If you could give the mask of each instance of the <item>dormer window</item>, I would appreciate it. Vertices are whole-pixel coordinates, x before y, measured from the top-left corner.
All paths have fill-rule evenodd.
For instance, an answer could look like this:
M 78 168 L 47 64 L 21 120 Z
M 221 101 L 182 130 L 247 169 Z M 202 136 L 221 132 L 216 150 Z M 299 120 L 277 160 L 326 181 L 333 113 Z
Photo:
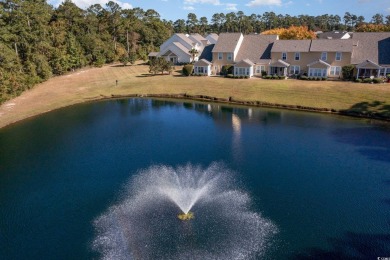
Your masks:
M 322 52 L 321 55 L 321 60 L 326 61 L 327 59 L 327 52 Z
M 288 53 L 284 52 L 282 54 L 282 60 L 287 60 L 287 54 Z
M 340 52 L 336 52 L 336 59 L 335 57 L 336 61 L 341 61 L 342 55 L 342 53 Z
M 231 53 L 227 53 L 227 60 L 231 61 L 232 59 L 233 61 L 233 54 Z
M 300 52 L 296 52 L 295 55 L 295 60 L 298 61 L 300 60 Z

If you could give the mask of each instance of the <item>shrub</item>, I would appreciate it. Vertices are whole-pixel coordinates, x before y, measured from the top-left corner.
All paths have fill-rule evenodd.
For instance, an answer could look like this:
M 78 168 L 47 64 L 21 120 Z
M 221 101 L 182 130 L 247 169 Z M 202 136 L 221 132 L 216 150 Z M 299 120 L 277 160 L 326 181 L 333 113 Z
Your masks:
M 250 77 L 247 75 L 246 74 L 245 79 L 248 79 Z
M 362 81 L 362 79 L 358 78 L 354 80 L 356 81 L 354 82 L 361 83 Z
M 193 69 L 193 65 L 191 64 L 186 64 L 188 65 L 184 65 L 182 70 L 182 74 L 186 76 L 188 76 L 192 74 Z
M 308 80 L 314 80 L 314 78 L 313 77 L 309 77 Z
M 262 69 L 261 74 L 263 78 L 266 76 L 267 76 L 267 72 L 263 70 Z M 390 73 L 389 76 L 390 78 Z
M 301 78 L 299 79 L 304 80 L 308 80 L 308 77 L 303 75 L 299 77 Z
M 327 77 L 322 77 L 321 80 L 326 81 L 327 79 Z
M 278 75 L 274 75 L 273 74 L 272 79 L 279 79 L 279 76 Z
M 370 78 L 365 78 L 364 80 L 363 78 L 363 83 L 372 83 L 372 79 Z
M 384 81 L 380 78 L 374 78 L 373 81 L 373 83 L 378 84 L 383 82 Z
M 387 79 L 390 79 L 390 74 L 388 74 L 386 75 Z
M 342 67 L 342 75 L 344 80 L 352 80 L 353 76 L 354 66 L 352 65 L 347 65 Z
M 232 74 L 227 74 L 226 77 L 229 78 L 234 78 L 234 75 Z
M 233 74 L 234 67 L 232 67 L 234 66 L 229 64 L 227 65 L 223 65 L 221 69 L 221 75 Z
M 279 76 L 279 79 L 283 80 L 287 77 L 284 76 Z
M 240 79 L 243 79 L 245 77 L 242 75 L 241 74 Z
M 322 78 L 319 77 L 315 78 L 315 80 L 320 81 L 321 79 Z

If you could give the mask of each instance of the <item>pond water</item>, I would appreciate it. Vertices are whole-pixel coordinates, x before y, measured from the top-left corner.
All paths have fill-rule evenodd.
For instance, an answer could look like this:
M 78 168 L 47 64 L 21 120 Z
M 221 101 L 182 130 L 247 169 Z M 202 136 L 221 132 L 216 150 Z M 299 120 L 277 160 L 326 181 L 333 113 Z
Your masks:
M 118 259 L 125 255 L 107 255 L 107 246 L 96 247 L 97 240 L 105 237 L 101 225 L 102 218 L 114 212 L 113 208 L 133 199 L 127 190 L 137 190 L 135 176 L 153 176 L 147 173 L 166 166 L 173 171 L 182 167 L 204 171 L 217 164 L 213 171 L 229 172 L 229 191 L 237 191 L 246 198 L 244 210 L 233 197 L 227 196 L 217 213 L 202 210 L 207 196 L 217 196 L 220 189 L 206 196 L 192 207 L 195 217 L 192 227 L 186 227 L 176 218 L 178 207 L 165 201 L 155 212 L 150 208 L 147 212 L 153 216 L 138 217 L 135 228 L 126 230 L 129 242 L 118 226 L 113 228 L 128 247 L 126 253 L 136 259 L 171 257 L 179 251 L 189 251 L 194 255 L 219 257 L 220 250 L 242 237 L 252 245 L 241 258 L 276 259 L 310 259 L 365 258 L 390 256 L 390 126 L 385 124 L 371 124 L 367 121 L 328 115 L 269 109 L 236 107 L 187 101 L 170 101 L 147 99 L 127 99 L 82 104 L 52 112 L 0 129 L 0 259 L 75 259 L 106 258 Z M 139 238 L 143 232 L 154 238 L 158 235 L 167 247 L 153 245 L 145 250 L 141 248 L 143 241 Z M 240 211 L 255 217 L 240 228 Z M 273 228 L 262 241 L 258 234 L 262 224 Z M 172 229 L 160 226 L 158 219 L 168 220 L 171 213 L 176 222 L 170 222 Z M 106 231 L 117 224 L 114 217 L 103 224 Z M 202 225 L 214 225 L 217 234 L 201 229 Z M 133 203 L 128 212 L 136 211 L 146 205 Z M 212 219 L 223 219 L 224 226 L 212 223 Z M 197 240 L 182 247 L 183 239 Z M 151 226 L 145 221 L 158 220 Z M 191 257 L 183 252 L 179 257 Z M 186 238 L 186 232 L 195 234 Z M 154 247 L 161 251 L 153 253 Z M 191 251 L 192 244 L 197 250 Z

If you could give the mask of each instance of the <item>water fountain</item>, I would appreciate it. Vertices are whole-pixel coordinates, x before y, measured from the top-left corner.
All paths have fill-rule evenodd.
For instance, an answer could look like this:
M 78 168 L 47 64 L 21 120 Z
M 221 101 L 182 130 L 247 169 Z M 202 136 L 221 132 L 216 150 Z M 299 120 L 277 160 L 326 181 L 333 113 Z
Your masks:
M 118 203 L 112 206 L 102 215 L 95 220 L 96 237 L 93 243 L 93 248 L 101 254 L 103 259 L 244 259 L 261 256 L 271 241 L 272 235 L 277 232 L 276 226 L 270 221 L 264 218 L 258 213 L 250 211 L 250 199 L 249 195 L 237 189 L 234 185 L 233 173 L 220 164 L 215 163 L 204 169 L 198 166 L 188 165 L 176 168 L 165 166 L 153 166 L 148 169 L 141 171 L 128 182 Z

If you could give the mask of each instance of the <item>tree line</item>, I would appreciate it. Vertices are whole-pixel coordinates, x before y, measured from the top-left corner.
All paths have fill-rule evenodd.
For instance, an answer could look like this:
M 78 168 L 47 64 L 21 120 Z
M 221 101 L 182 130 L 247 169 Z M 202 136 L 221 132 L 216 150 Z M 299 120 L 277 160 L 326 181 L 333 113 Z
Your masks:
M 209 23 L 206 17 L 199 18 L 193 13 L 189 13 L 186 20 L 180 19 L 173 22 L 161 18 L 158 12 L 152 9 L 144 10 L 140 8 L 126 9 L 121 8 L 117 3 L 110 1 L 103 6 L 99 4 L 92 5 L 85 9 L 81 9 L 70 0 L 65 0 L 56 8 L 48 4 L 46 0 L 0 0 L 0 103 L 15 96 L 54 75 L 61 75 L 67 72 L 86 66 L 99 66 L 119 60 L 125 64 L 140 59 L 146 60 L 149 52 L 158 50 L 159 46 L 174 33 L 199 33 L 204 34 L 212 32 L 218 33 L 225 32 L 259 33 L 271 29 L 303 25 L 312 30 L 319 29 L 326 31 L 331 30 L 359 30 L 373 31 L 380 30 L 390 30 L 390 17 L 377 14 L 366 24 L 364 17 L 346 13 L 343 18 L 337 15 L 310 16 L 306 15 L 293 16 L 285 15 L 277 15 L 272 12 L 266 12 L 261 15 L 254 14 L 246 15 L 242 12 L 215 13 Z

